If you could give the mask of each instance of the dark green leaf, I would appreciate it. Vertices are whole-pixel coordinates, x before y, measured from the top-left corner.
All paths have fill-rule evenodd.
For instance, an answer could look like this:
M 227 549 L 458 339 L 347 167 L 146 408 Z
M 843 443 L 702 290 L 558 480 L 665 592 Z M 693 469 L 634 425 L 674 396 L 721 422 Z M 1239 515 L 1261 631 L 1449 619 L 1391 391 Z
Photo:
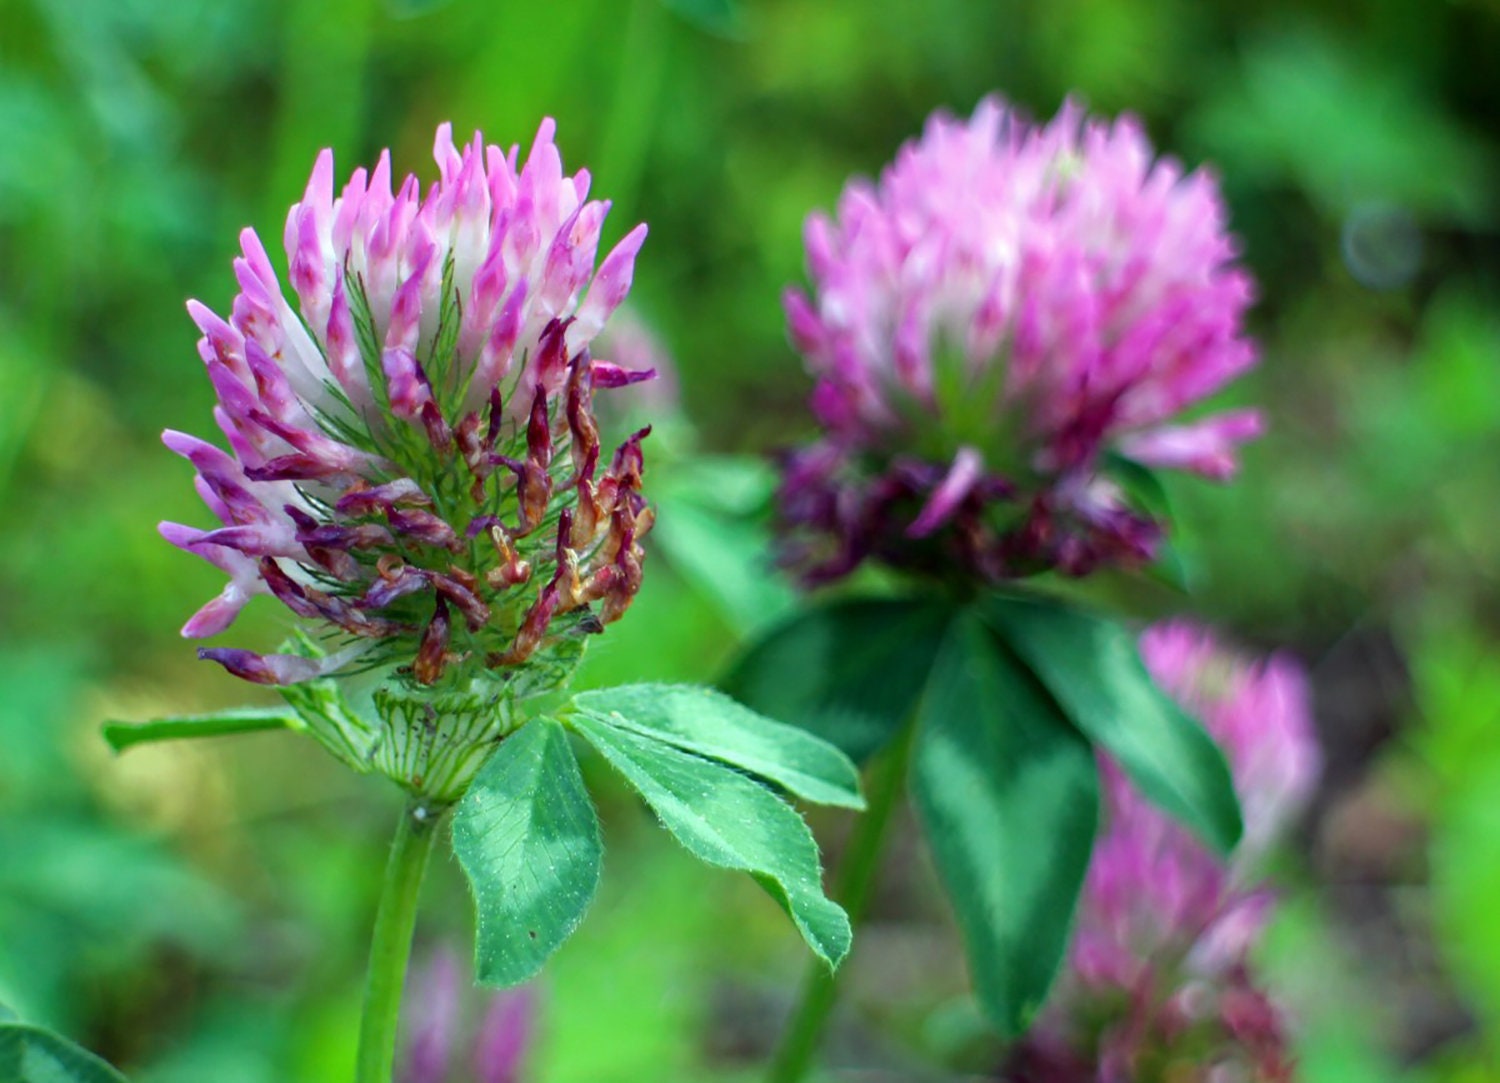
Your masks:
M 1155 558 L 1147 567 L 1146 574 L 1151 578 L 1181 593 L 1191 593 L 1198 578 L 1195 566 L 1182 547 L 1170 537 L 1165 537 L 1158 545 Z
M 1168 492 L 1155 471 L 1141 463 L 1117 453 L 1110 453 L 1105 456 L 1105 468 L 1110 477 L 1119 483 L 1134 504 L 1155 519 L 1170 524 L 1174 518 Z M 1190 592 L 1196 572 L 1173 531 L 1159 543 L 1155 558 L 1146 569 L 1146 575 L 1180 592 Z
M 1171 518 L 1170 501 L 1166 490 L 1156 473 L 1152 469 L 1137 461 L 1116 453 L 1105 455 L 1104 467 L 1110 477 L 1120 484 L 1135 503 L 1154 517 Z
M 1147 796 L 1222 853 L 1232 850 L 1242 831 L 1240 812 L 1227 762 L 1208 734 L 1154 683 L 1142 662 L 1135 636 L 1124 627 L 1100 617 L 1045 600 L 995 596 L 983 602 L 984 616 L 1007 644 L 1047 687 L 1068 718 L 1089 738 L 1113 756 Z
M 529 979 L 578 926 L 594 896 L 599 877 L 602 852 L 597 818 L 566 733 L 557 721 L 543 717 L 529 721 L 503 742 L 478 774 L 454 812 L 452 845 L 473 891 L 478 918 L 476 941 L 476 973 L 482 984 L 509 986 Z
M 116 753 L 138 744 L 179 739 L 210 737 L 288 728 L 299 728 L 299 722 L 293 713 L 285 709 L 271 708 L 245 708 L 200 715 L 171 717 L 142 723 L 111 721 L 104 723 L 101 733 Z
M 796 811 L 761 784 L 729 768 L 582 712 L 571 717 L 573 725 L 638 791 L 666 827 L 691 853 L 709 864 L 749 872 L 789 914 L 814 952 L 831 967 L 836 967 L 849 950 L 851 927 L 843 910 L 823 895 L 818 851 L 811 833 Z
M 932 852 L 962 928 L 977 996 L 987 1016 L 1008 1037 L 1023 1032 L 1043 1000 L 1066 948 L 1071 918 L 1088 864 L 1098 816 L 1098 782 L 1094 755 L 1087 741 L 1059 714 L 1056 705 L 1026 672 L 1009 659 L 988 628 L 967 616 L 953 626 L 938 657 L 932 680 L 919 708 L 911 785 Z
M 0 1079 L 7 1083 L 125 1083 L 124 1077 L 101 1059 L 62 1037 L 39 1027 L 11 1022 L 0 1022 Z
M 927 678 L 944 629 L 954 612 L 944 603 L 896 599 L 856 599 L 812 609 L 775 628 L 752 647 L 724 684 L 728 692 L 764 715 L 792 723 L 840 747 L 859 763 L 887 744 L 911 714 Z
M 575 708 L 610 724 L 738 768 L 772 782 L 798 796 L 815 803 L 862 810 L 858 770 L 839 749 L 802 730 L 766 718 L 712 689 L 688 685 L 636 684 L 582 693 L 574 699 Z

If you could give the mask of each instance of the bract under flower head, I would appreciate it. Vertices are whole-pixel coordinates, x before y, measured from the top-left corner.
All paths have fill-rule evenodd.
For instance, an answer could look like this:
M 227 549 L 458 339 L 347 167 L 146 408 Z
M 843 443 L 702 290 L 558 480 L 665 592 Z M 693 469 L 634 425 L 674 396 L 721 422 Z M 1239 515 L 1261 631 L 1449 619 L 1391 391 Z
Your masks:
M 1188 174 L 1172 158 L 1157 159 L 1136 120 L 1091 121 L 1071 102 L 1045 127 L 1030 126 L 997 99 L 986 99 L 967 122 L 936 114 L 920 139 L 905 146 L 877 184 L 854 180 L 843 192 L 835 217 L 813 214 L 805 227 L 812 294 L 792 290 L 785 296 L 791 334 L 817 381 L 811 405 L 826 435 L 789 458 L 781 500 L 792 539 L 790 559 L 815 580 L 839 577 L 868 556 L 915 569 L 961 568 L 991 581 L 1054 567 L 1079 575 L 1107 562 L 1136 562 L 1152 557 L 1162 528 L 1110 473 L 1113 457 L 1225 479 L 1236 470 L 1235 445 L 1259 433 L 1258 414 L 1238 410 L 1191 423 L 1175 423 L 1177 415 L 1251 366 L 1255 355 L 1240 326 L 1254 288 L 1235 258 L 1216 184 L 1203 170 Z
M 1053 1001 L 1020 1055 L 1026 1066 L 1011 1075 L 1015 1080 L 1108 1080 L 1133 1078 L 1143 1060 L 1194 1066 L 1184 1079 L 1213 1079 L 1210 1069 L 1233 1062 L 1252 1080 L 1279 1080 L 1287 1062 L 1279 1012 L 1256 984 L 1247 956 L 1269 917 L 1274 897 L 1256 878 L 1257 866 L 1309 797 L 1320 767 L 1303 676 L 1293 661 L 1279 656 L 1257 663 L 1227 652 L 1209 632 L 1183 621 L 1150 627 L 1142 638 L 1142 654 L 1155 680 L 1205 725 L 1228 757 L 1245 818 L 1245 839 L 1229 863 L 1222 861 L 1140 794 L 1112 762 L 1103 762 L 1106 824 L 1097 843 L 1080 900 L 1070 957 Z M 1065 1063 L 1087 1068 L 1071 1076 L 1060 1071 Z
M 164 522 L 164 537 L 227 571 L 231 582 L 182 629 L 185 636 L 212 636 L 227 628 L 250 596 L 271 593 L 331 647 L 269 656 L 226 647 L 199 651 L 247 680 L 283 686 L 351 669 L 388 669 L 397 686 L 457 695 L 578 654 L 579 638 L 621 616 L 641 583 L 642 539 L 653 518 L 640 493 L 642 429 L 601 462 L 593 393 L 648 376 L 590 357 L 589 343 L 627 294 L 646 226 L 636 226 L 594 269 L 607 202 L 588 201 L 589 174 L 565 176 L 549 119 L 543 123 L 527 157 L 484 143 L 479 133 L 460 152 L 443 124 L 434 143 L 439 179 L 425 191 L 413 175 L 393 189 L 388 152 L 371 171 L 357 169 L 336 196 L 331 151 L 319 155 L 304 197 L 288 214 L 285 237 L 294 308 L 255 232 L 245 229 L 235 269 L 240 288 L 227 321 L 195 301 L 188 308 L 202 333 L 199 349 L 219 399 L 214 413 L 230 450 L 169 430 L 163 440 L 197 468 L 197 489 L 221 525 L 210 531 Z

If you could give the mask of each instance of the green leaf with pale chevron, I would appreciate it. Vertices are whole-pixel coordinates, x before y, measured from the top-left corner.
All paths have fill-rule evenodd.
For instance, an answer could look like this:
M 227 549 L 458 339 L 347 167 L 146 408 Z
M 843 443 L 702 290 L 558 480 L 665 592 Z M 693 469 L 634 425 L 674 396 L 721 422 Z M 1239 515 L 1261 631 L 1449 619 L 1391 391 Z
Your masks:
M 600 874 L 602 851 L 597 817 L 566 732 L 556 720 L 544 717 L 532 719 L 506 738 L 483 767 L 454 811 L 451 843 L 473 893 L 477 915 L 475 967 L 478 979 L 485 985 L 512 986 L 532 977 L 578 926 L 594 897 Z

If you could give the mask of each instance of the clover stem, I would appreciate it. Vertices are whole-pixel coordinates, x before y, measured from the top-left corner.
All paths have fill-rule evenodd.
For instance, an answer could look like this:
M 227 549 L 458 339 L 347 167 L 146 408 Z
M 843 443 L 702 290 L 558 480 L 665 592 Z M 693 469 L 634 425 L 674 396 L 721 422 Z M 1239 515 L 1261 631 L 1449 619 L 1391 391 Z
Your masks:
M 870 768 L 867 789 L 868 807 L 858 821 L 841 861 L 834 887 L 834 897 L 845 910 L 853 927 L 858 928 L 879 866 L 891 820 L 900 799 L 907 772 L 915 726 L 909 723 L 886 753 Z M 838 995 L 838 977 L 819 961 L 813 961 L 806 974 L 799 999 L 782 1036 L 767 1076 L 768 1083 L 800 1083 L 812 1063 Z
M 391 848 L 375 920 L 357 1053 L 356 1083 L 392 1083 L 399 1013 L 422 883 L 438 825 L 446 809 L 434 806 L 422 798 L 412 797 L 404 807 Z

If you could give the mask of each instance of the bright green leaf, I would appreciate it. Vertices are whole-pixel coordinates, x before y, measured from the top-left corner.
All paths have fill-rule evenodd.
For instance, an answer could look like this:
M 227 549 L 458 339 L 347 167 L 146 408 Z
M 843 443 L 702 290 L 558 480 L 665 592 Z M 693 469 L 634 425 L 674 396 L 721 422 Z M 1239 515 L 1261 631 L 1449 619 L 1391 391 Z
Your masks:
M 546 717 L 533 719 L 504 740 L 481 770 L 454 812 L 452 846 L 470 883 L 477 909 L 476 973 L 482 984 L 512 986 L 530 978 L 579 925 L 593 898 L 599 878 L 602 852 L 597 818 L 566 733 L 557 721 Z
M 299 721 L 293 713 L 285 709 L 271 708 L 245 708 L 191 716 L 177 716 L 140 723 L 113 721 L 103 723 L 102 734 L 114 751 L 119 752 L 138 744 L 179 739 L 210 737 L 288 728 L 299 728 Z
M 858 599 L 812 609 L 775 628 L 752 647 L 726 681 L 726 691 L 764 715 L 790 722 L 840 747 L 857 762 L 862 762 L 887 744 L 909 717 L 927 680 L 944 628 L 952 618 L 953 609 L 941 603 L 898 599 Z
M 39 1027 L 10 1022 L 0 1023 L 0 1079 L 8 1083 L 125 1083 L 125 1078 L 101 1059 L 62 1037 Z
M 815 803 L 862 810 L 858 770 L 839 749 L 800 729 L 770 720 L 712 689 L 688 685 L 636 684 L 582 693 L 574 699 L 575 708 L 610 724 L 738 768 L 772 782 L 798 796 Z
M 672 462 L 669 475 L 654 478 L 652 486 L 653 497 L 660 493 L 733 518 L 750 520 L 768 516 L 779 481 L 779 476 L 773 465 L 759 457 L 697 454 L 692 457 Z
M 13 1010 L 6 1004 L 0 1002 L 0 1023 L 13 1022 L 18 1018 Z
M 1122 626 L 1100 617 L 1048 601 L 995 596 L 983 602 L 984 617 L 1055 698 L 1065 715 L 1096 744 L 1111 754 L 1147 796 L 1222 853 L 1231 851 L 1240 838 L 1242 823 L 1229 769 L 1222 753 L 1202 727 L 1156 686 L 1142 662 L 1135 636 Z
M 831 967 L 836 967 L 848 951 L 851 940 L 850 922 L 842 909 L 823 895 L 818 851 L 813 836 L 799 815 L 768 788 L 732 769 L 585 713 L 572 715 L 572 724 L 638 791 L 666 827 L 691 853 L 709 864 L 749 872 L 789 914 L 814 952 Z
M 977 996 L 987 1016 L 1007 1037 L 1022 1034 L 1042 1002 L 1067 945 L 1072 912 L 1087 869 L 1098 817 L 1098 781 L 1094 755 L 1087 741 L 1059 714 L 1055 702 L 1006 654 L 987 627 L 965 617 L 950 630 L 919 708 L 911 785 L 932 852 L 963 932 Z

